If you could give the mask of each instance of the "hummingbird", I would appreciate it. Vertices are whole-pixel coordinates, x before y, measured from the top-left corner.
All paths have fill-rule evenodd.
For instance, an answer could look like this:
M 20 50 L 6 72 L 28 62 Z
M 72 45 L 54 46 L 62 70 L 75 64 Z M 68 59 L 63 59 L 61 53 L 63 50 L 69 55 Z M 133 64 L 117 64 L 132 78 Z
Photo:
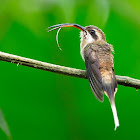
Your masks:
M 59 24 L 51 26 L 47 29 L 50 29 L 47 31 L 51 31 L 56 29 L 60 29 L 63 27 L 74 27 L 80 30 L 80 52 L 83 59 L 84 60 L 87 74 L 87 78 L 89 82 L 91 89 L 96 98 L 101 102 L 103 102 L 104 98 L 104 94 L 108 97 L 111 105 L 112 111 L 114 117 L 115 129 L 119 126 L 119 122 L 117 114 L 117 112 L 115 104 L 115 95 L 117 91 L 117 81 L 115 76 L 114 67 L 114 58 L 113 54 L 114 50 L 112 45 L 107 43 L 105 35 L 103 31 L 97 27 L 92 25 L 83 27 L 83 26 L 76 24 L 69 23 L 65 23 L 63 24 Z

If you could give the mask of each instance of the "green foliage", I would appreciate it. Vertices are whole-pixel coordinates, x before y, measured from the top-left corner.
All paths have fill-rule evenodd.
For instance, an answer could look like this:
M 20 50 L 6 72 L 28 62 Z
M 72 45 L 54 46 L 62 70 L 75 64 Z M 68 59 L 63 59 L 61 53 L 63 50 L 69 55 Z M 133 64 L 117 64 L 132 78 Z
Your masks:
M 139 104 L 140 98 L 140 93 L 134 89 L 121 86 L 118 87 L 119 89 L 116 95 L 116 104 L 118 112 L 118 116 L 120 121 L 120 126 L 115 133 L 113 117 L 108 99 L 105 97 L 104 103 L 98 102 L 94 97 L 91 91 L 87 80 L 70 77 L 34 69 L 4 62 L 0 62 L 1 67 L 0 71 L 1 75 L 1 82 L 0 86 L 1 90 L 0 99 L 0 106 L 8 123 L 9 127 L 8 128 L 7 124 L 1 113 L 0 120 L 4 124 L 5 130 L 0 125 L 0 140 L 7 140 L 10 136 L 9 128 L 13 139 L 14 140 L 66 140 L 80 140 L 103 139 L 138 139 L 140 136 L 139 132 L 140 118 Z M 105 32 L 108 42 L 114 46 L 115 54 L 115 71 L 117 75 L 126 75 L 135 78 L 140 79 L 139 71 L 140 67 L 140 49 L 139 45 L 140 31 L 140 2 L 136 0 L 86 0 L 66 0 L 0 0 L 0 51 L 18 55 L 46 62 L 72 67 L 82 69 L 86 69 L 79 52 L 80 50 L 79 30 L 72 28 L 62 28 L 59 35 L 59 43 L 62 49 L 61 52 L 58 48 L 55 39 L 56 31 L 48 33 L 45 29 L 52 25 L 60 23 L 76 23 L 84 26 L 91 25 L 95 25 L 99 27 Z

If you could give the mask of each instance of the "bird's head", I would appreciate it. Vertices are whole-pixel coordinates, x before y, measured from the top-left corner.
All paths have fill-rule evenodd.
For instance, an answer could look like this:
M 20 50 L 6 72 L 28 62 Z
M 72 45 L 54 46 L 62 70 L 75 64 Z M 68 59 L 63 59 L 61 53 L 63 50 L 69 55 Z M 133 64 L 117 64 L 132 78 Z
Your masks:
M 83 47 L 90 43 L 93 43 L 99 41 L 106 41 L 105 35 L 103 31 L 97 27 L 92 25 L 84 27 L 85 29 L 85 31 L 81 31 L 80 33 L 81 41 L 81 47 Z

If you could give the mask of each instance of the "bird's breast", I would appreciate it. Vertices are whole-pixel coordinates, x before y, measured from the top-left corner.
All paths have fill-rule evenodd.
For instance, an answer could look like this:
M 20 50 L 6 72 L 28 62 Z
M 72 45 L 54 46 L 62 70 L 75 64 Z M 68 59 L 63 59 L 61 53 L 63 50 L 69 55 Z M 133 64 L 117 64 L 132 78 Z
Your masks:
M 88 45 L 82 45 L 84 44 L 80 43 L 80 53 L 82 57 L 83 61 L 85 61 L 84 56 L 84 51 L 87 46 Z

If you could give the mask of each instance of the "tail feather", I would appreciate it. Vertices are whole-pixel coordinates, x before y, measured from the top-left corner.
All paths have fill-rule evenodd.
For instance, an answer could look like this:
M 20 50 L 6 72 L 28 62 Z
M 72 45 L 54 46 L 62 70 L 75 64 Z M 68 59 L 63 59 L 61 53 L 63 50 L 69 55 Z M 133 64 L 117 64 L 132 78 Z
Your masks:
M 108 81 L 104 78 L 102 79 L 103 89 L 104 92 L 108 97 L 110 101 L 113 115 L 114 119 L 115 127 L 115 131 L 119 125 L 119 120 L 118 119 L 117 112 L 115 104 L 115 102 L 114 98 L 117 87 L 117 82 L 114 74 L 113 78 L 111 78 L 110 82 Z
M 115 107 L 115 102 L 113 102 L 115 101 L 111 102 L 111 106 L 114 118 L 115 128 L 116 131 L 117 127 L 119 127 L 119 122 L 117 114 L 116 105 Z

